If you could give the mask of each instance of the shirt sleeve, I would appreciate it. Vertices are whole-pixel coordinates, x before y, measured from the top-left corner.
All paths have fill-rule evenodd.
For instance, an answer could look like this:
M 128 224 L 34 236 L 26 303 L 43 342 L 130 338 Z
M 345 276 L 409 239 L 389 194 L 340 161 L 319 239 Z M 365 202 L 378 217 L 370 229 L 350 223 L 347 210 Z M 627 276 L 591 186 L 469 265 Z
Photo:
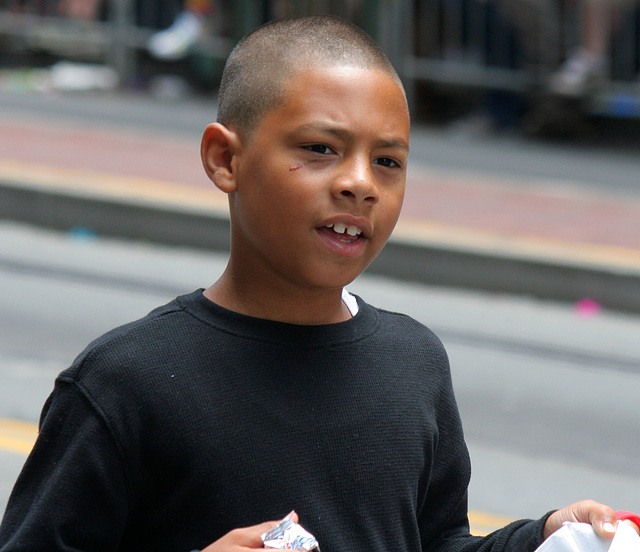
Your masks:
M 468 512 L 468 487 L 470 479 L 471 465 L 449 371 L 447 373 L 437 407 L 438 438 L 434 453 L 433 469 L 430 475 L 428 490 L 422 511 L 419 515 L 419 522 L 424 552 L 532 552 L 541 544 L 544 524 L 549 514 L 536 521 L 528 520 L 517 521 L 485 537 L 472 536 L 469 529 Z
M 40 423 L 40 432 L 33 450 L 27 460 L 12 492 L 0 530 L 0 552 L 42 552 L 87 551 L 104 552 L 117 550 L 126 522 L 128 509 L 126 472 L 122 458 L 105 422 L 74 383 L 58 380 L 55 388 L 44 407 Z

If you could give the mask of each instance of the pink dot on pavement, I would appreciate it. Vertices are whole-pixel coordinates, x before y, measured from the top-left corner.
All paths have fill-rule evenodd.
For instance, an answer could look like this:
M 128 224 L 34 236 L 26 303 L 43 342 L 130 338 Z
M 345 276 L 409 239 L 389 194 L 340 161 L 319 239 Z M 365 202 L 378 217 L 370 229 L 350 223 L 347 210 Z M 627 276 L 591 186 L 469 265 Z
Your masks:
M 575 307 L 576 311 L 579 316 L 586 318 L 595 316 L 600 313 L 601 309 L 600 303 L 595 300 L 591 298 L 584 298 L 576 302 Z

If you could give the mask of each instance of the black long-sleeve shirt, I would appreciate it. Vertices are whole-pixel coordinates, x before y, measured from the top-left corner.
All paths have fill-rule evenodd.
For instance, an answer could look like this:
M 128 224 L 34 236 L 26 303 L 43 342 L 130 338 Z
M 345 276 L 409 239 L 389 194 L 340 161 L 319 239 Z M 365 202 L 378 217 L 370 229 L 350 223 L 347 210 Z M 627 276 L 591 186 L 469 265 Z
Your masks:
M 447 356 L 440 342 L 428 329 L 409 317 L 373 308 L 359 299 L 359 313 L 346 323 L 319 326 L 298 326 L 242 316 L 210 303 L 200 289 L 150 313 L 147 317 L 109 332 L 91 344 L 59 378 L 43 410 L 39 438 L 17 482 L 0 529 L 0 552 L 157 551 L 183 552 L 203 548 L 232 529 L 280 518 L 295 508 L 303 526 L 317 537 L 324 552 L 379 552 L 532 551 L 540 544 L 544 518 L 534 522 L 520 521 L 486 538 L 470 537 L 467 518 L 467 490 L 471 466 L 452 389 Z

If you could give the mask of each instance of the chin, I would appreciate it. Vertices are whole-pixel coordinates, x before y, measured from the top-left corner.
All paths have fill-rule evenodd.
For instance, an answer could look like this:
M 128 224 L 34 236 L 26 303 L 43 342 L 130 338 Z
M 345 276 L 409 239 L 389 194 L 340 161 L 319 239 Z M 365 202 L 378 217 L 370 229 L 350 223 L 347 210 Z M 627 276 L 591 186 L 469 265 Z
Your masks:
M 340 272 L 342 271 L 337 271 L 324 279 L 320 287 L 327 289 L 341 289 L 350 284 L 360 275 L 362 271 L 354 272 L 348 271 Z

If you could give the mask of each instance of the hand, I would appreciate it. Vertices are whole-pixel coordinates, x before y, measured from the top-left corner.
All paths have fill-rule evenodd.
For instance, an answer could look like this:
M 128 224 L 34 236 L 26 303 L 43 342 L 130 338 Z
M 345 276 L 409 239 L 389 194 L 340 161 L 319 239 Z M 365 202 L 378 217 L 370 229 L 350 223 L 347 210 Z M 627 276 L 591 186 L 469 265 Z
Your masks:
M 265 522 L 254 526 L 236 529 L 231 531 L 201 551 L 202 552 L 246 552 L 249 550 L 257 550 L 264 549 L 261 535 L 279 524 L 283 520 Z M 294 523 L 298 523 L 298 516 L 294 511 L 288 516 Z
M 588 523 L 592 525 L 598 535 L 608 538 L 612 538 L 615 533 L 616 527 L 616 514 L 613 509 L 607 506 L 596 502 L 592 500 L 585 500 L 571 505 L 555 512 L 548 518 L 545 524 L 543 532 L 543 536 L 545 540 L 553 533 L 561 528 L 562 524 L 566 521 Z M 628 522 L 638 531 L 638 526 L 632 522 Z

